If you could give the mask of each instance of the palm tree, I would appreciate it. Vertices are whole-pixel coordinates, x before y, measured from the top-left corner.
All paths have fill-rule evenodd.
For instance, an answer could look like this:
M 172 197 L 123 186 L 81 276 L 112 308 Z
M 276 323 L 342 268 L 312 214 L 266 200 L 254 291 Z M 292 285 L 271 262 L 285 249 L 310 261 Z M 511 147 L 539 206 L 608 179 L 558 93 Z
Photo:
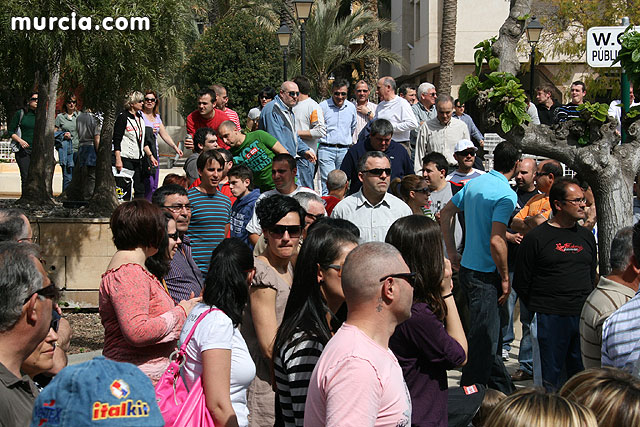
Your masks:
M 457 15 L 457 0 L 447 0 L 443 2 L 443 13 L 441 33 L 440 56 L 440 65 L 438 91 L 440 93 L 450 95 L 455 55 L 455 46 Z
M 390 21 L 379 18 L 364 8 L 360 8 L 343 18 L 338 18 L 339 4 L 338 0 L 316 0 L 311 15 L 306 24 L 306 52 L 307 76 L 316 86 L 317 93 L 325 99 L 329 93 L 329 76 L 343 66 L 383 60 L 397 66 L 401 66 L 401 58 L 387 49 L 354 43 L 354 41 L 363 39 L 366 35 L 394 30 L 394 25 Z M 299 63 L 300 54 L 299 47 L 299 42 L 294 41 L 291 56 L 296 59 L 293 64 Z

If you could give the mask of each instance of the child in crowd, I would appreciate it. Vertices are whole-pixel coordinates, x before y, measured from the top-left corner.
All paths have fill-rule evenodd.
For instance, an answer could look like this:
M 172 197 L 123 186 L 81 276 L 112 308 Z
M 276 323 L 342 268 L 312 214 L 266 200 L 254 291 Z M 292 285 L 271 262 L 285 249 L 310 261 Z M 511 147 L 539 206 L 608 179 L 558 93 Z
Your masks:
M 232 207 L 230 227 L 230 236 L 239 238 L 253 249 L 253 247 L 248 239 L 248 234 L 246 227 L 252 216 L 255 204 L 260 194 L 259 189 L 253 189 L 253 173 L 246 165 L 238 165 L 231 168 L 228 173 L 228 182 L 230 190 L 236 201 Z

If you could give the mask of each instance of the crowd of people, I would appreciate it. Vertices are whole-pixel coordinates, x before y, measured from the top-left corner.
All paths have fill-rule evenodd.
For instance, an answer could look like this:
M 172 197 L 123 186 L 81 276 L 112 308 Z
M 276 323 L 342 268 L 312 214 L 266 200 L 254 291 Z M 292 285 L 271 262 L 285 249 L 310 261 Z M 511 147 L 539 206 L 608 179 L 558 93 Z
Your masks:
M 187 400 L 179 415 L 202 407 L 216 426 L 321 426 L 334 425 L 409 426 L 511 426 L 516 425 L 623 426 L 640 424 L 640 334 L 635 326 L 640 304 L 640 225 L 621 229 L 611 245 L 611 275 L 598 276 L 597 218 L 592 190 L 580 177 L 565 176 L 563 166 L 552 158 L 537 163 L 506 141 L 493 149 L 493 169 L 485 171 L 481 157 L 485 140 L 458 100 L 437 93 L 432 83 L 397 88 L 391 76 L 377 81 L 378 104 L 371 103 L 368 83 L 357 82 L 350 102 L 348 80 L 333 81 L 331 98 L 317 104 L 310 96 L 309 80 L 301 76 L 283 83 L 278 92 L 267 86 L 258 93 L 259 106 L 249 112 L 245 131 L 236 112 L 227 107 L 227 90 L 218 84 L 198 92 L 198 109 L 188 115 L 186 147 L 193 152 L 184 164 L 185 175 L 169 174 L 159 187 L 157 134 L 182 155 L 157 116 L 157 94 L 152 91 L 131 93 L 113 131 L 113 171 L 123 200 L 109 219 L 116 251 L 99 284 L 99 312 L 105 331 L 103 358 L 67 368 L 66 352 L 72 331 L 56 303 L 61 291 L 50 279 L 26 215 L 15 209 L 0 212 L 0 270 L 0 412 L 10 425 L 58 425 L 85 420 L 136 417 L 135 425 L 163 425 L 169 414 L 153 399 L 175 360 L 176 346 L 186 351 L 177 377 L 196 398 Z M 82 130 L 72 97 L 59 120 L 63 151 L 73 163 L 65 166 L 71 180 L 83 147 L 96 147 L 98 132 Z M 567 120 L 574 116 L 586 90 L 582 82 L 573 82 L 571 103 L 555 107 L 545 87 L 538 89 L 539 122 Z M 515 305 L 519 298 L 522 333 L 517 370 L 510 374 L 505 367 L 513 339 Z M 447 370 L 462 368 L 460 386 L 449 388 Z M 514 383 L 532 379 L 536 388 L 516 389 Z M 19 117 L 19 128 L 29 123 L 30 111 Z M 25 152 L 29 145 L 20 135 L 16 140 Z M 69 131 L 74 118 L 78 132 Z

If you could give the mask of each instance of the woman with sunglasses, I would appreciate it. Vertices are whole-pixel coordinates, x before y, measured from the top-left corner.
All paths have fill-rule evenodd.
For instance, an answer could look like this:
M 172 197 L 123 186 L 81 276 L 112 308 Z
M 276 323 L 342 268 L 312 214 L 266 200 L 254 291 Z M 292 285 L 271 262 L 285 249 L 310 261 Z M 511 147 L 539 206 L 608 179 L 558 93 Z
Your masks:
M 158 113 L 158 97 L 155 91 L 151 90 L 146 90 L 145 92 L 142 112 L 142 116 L 145 122 L 145 126 L 153 129 L 153 135 L 155 143 L 155 152 L 151 150 L 156 160 L 159 161 L 159 149 L 157 137 L 159 134 L 163 141 L 168 145 L 181 157 L 183 153 L 173 140 L 167 131 Z M 150 201 L 153 193 L 158 187 L 159 177 L 159 170 L 157 167 L 154 172 L 146 175 L 144 180 L 145 190 L 145 198 Z
M 250 416 L 250 425 L 260 427 L 273 425 L 275 420 L 275 394 L 272 387 L 272 362 L 273 342 L 284 312 L 293 277 L 292 257 L 298 247 L 304 223 L 305 212 L 296 200 L 290 197 L 277 194 L 259 201 L 256 206 L 256 213 L 268 247 L 255 259 L 256 273 L 249 290 L 249 303 L 245 311 L 245 318 L 242 325 L 242 332 L 256 366 L 256 377 L 249 388 L 247 397 Z
M 182 242 L 178 232 L 176 222 L 171 213 L 167 212 L 163 212 L 165 222 L 166 232 L 165 237 L 161 243 L 157 253 L 146 259 L 145 265 L 150 272 L 167 288 L 164 277 L 170 269 L 171 261 L 178 249 L 178 245 Z
M 274 369 L 282 420 L 285 426 L 303 426 L 304 410 L 308 385 L 313 369 L 325 345 L 340 325 L 335 316 L 345 300 L 341 283 L 341 269 L 347 254 L 358 245 L 357 237 L 345 230 L 322 224 L 317 227 L 313 227 L 304 242 L 297 258 L 293 281 L 283 318 L 274 342 Z
M 55 132 L 63 132 L 62 137 L 62 144 L 57 146 L 59 157 L 59 161 L 63 174 L 63 190 L 66 190 L 71 182 L 74 166 L 74 154 L 79 150 L 79 141 L 76 123 L 77 117 L 79 114 L 77 110 L 77 97 L 73 94 L 67 94 L 64 100 L 63 111 L 56 116 L 55 123 Z
M 238 238 L 230 238 L 222 241 L 213 251 L 204 288 L 202 302 L 197 305 L 188 318 L 183 328 L 180 339 L 181 343 L 186 339 L 199 316 L 207 310 L 214 308 L 218 309 L 207 313 L 198 325 L 186 347 L 187 355 L 182 375 L 186 385 L 190 390 L 198 377 L 202 377 L 202 382 L 206 403 L 216 426 L 248 426 L 247 389 L 255 376 L 256 370 L 245 341 L 239 330 L 243 312 L 248 298 L 248 286 L 253 279 L 255 273 L 253 256 L 250 248 Z
M 247 123 L 247 131 L 252 132 L 258 130 L 258 120 L 260 116 L 262 108 L 269 102 L 275 98 L 276 94 L 275 89 L 269 86 L 265 86 L 258 94 L 258 98 L 259 106 L 251 109 L 248 114 Z
M 165 219 L 161 208 L 141 199 L 124 203 L 117 207 L 111 216 L 110 225 L 117 250 L 102 278 L 99 291 L 99 312 L 105 331 L 103 355 L 113 360 L 135 364 L 150 378 L 155 385 L 170 363 L 168 357 L 175 348 L 176 341 L 188 314 L 201 298 L 194 298 L 182 301 L 176 305 L 163 285 L 148 269 L 145 265 L 146 260 L 157 253 L 166 235 Z
M 425 178 L 412 174 L 399 178 L 395 178 L 390 184 L 391 193 L 403 200 L 411 209 L 413 214 L 420 215 L 426 215 L 428 202 L 429 202 L 429 190 L 427 186 Z
M 11 141 L 11 148 L 15 153 L 15 160 L 18 165 L 20 174 L 22 192 L 23 194 L 27 181 L 35 127 L 36 113 L 38 102 L 38 91 L 32 91 L 27 101 L 26 108 L 19 109 L 14 115 L 9 124 L 8 128 Z
M 464 365 L 467 358 L 467 343 L 452 293 L 451 269 L 449 261 L 445 260 L 440 229 L 435 221 L 425 216 L 411 215 L 395 221 L 388 232 L 385 241 L 398 249 L 411 270 L 416 272 L 414 292 L 414 300 L 411 310 L 411 318 L 398 326 L 389 341 L 389 347 L 396 356 L 403 370 L 404 377 L 411 396 L 412 406 L 412 426 L 447 426 L 447 370 Z

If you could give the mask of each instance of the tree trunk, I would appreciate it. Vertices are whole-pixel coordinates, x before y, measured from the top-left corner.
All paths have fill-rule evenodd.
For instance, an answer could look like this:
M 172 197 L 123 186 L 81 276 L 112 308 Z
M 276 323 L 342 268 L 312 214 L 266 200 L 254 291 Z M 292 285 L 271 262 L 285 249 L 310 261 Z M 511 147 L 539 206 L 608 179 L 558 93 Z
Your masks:
M 54 154 L 54 138 L 55 108 L 59 76 L 59 64 L 48 74 L 40 72 L 37 77 L 39 91 L 38 95 L 40 101 L 37 108 L 32 151 L 31 156 L 27 183 L 23 194 L 16 204 L 25 205 L 50 206 L 54 205 L 52 189 L 52 183 L 55 165 Z
M 516 76 L 520 69 L 520 63 L 517 54 L 517 44 L 525 30 L 528 20 L 517 18 L 522 18 L 530 13 L 532 0 L 510 0 L 510 14 L 502 26 L 499 31 L 499 39 L 492 45 L 494 55 L 500 58 L 500 63 L 498 71 L 507 72 Z
M 441 33 L 440 56 L 440 63 L 438 93 L 450 95 L 453 76 L 453 72 L 455 56 L 456 26 L 457 22 L 457 0 L 445 0 L 443 3 L 443 13 Z
M 377 80 L 379 79 L 379 58 L 372 58 L 372 59 L 364 61 L 362 79 L 368 83 L 370 88 L 375 88 L 371 92 L 370 96 L 371 100 L 374 95 L 377 84 Z M 379 34 L 377 30 L 364 36 L 364 47 L 379 48 Z M 369 10 L 374 17 L 378 17 L 378 5 L 377 0 L 365 0 L 362 5 L 366 10 Z
M 115 192 L 115 180 L 112 171 L 112 163 L 111 158 L 112 154 L 111 147 L 115 117 L 116 102 L 111 102 L 111 105 L 105 109 L 103 123 L 100 136 L 100 142 L 97 153 L 96 172 L 96 178 L 94 194 L 89 204 L 88 209 L 100 216 L 109 217 L 118 204 L 117 198 Z

